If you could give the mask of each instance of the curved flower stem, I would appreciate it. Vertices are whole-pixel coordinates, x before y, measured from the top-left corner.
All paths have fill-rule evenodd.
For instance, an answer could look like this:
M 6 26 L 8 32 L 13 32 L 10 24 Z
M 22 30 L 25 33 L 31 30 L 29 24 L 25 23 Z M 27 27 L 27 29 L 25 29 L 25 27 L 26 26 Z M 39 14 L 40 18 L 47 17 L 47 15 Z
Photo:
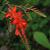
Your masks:
M 25 44 L 27 50 L 30 50 L 30 46 L 27 38 L 24 30 L 22 28 L 22 35 L 24 40 L 24 44 Z
M 27 40 L 26 35 L 23 35 L 23 38 L 21 34 L 19 35 L 23 43 L 26 47 L 26 50 L 30 50 L 30 45 L 29 47 L 28 38 Z
M 27 35 L 23 35 L 23 37 L 25 41 L 26 49 L 29 50 L 30 50 L 30 48 L 28 40 L 26 36 Z
M 24 43 L 24 40 L 21 34 L 19 34 L 20 37 L 23 43 Z

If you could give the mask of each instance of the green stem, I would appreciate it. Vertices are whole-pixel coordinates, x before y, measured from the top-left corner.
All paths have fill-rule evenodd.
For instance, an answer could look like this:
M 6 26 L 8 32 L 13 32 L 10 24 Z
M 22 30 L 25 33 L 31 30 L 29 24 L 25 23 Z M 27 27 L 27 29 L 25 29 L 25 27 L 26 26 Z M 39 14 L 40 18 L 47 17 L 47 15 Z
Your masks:
M 26 37 L 23 38 L 21 34 L 20 37 L 22 41 L 24 45 L 25 43 L 26 50 L 30 50 L 30 45 L 29 47 L 28 41 Z
M 28 40 L 26 36 L 27 35 L 22 36 L 24 37 L 25 43 L 27 50 L 30 50 L 30 48 Z
M 27 38 L 24 30 L 22 28 L 22 34 L 24 41 L 25 47 L 26 45 L 26 50 L 30 50 L 30 46 Z

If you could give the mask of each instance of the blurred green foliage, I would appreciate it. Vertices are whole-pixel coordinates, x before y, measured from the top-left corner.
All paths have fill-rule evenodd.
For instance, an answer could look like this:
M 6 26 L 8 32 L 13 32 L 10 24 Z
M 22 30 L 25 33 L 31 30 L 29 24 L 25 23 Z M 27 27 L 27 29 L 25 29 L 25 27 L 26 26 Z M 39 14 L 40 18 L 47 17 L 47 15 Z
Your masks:
M 13 4 L 13 5 L 18 5 L 18 6 L 21 6 L 22 5 L 22 8 L 21 9 L 23 12 L 25 16 L 24 17 L 26 20 L 29 19 L 27 22 L 28 22 L 28 26 L 26 30 L 26 33 L 28 33 L 26 35 L 29 40 L 29 44 L 30 44 L 31 50 L 38 50 L 39 49 L 39 50 L 42 50 L 42 48 L 43 48 L 43 50 L 46 50 L 47 49 L 49 50 L 48 48 L 49 48 L 47 44 L 48 44 L 49 41 L 49 44 L 50 44 L 50 15 L 49 14 L 50 13 L 50 9 L 49 9 L 49 13 L 48 13 L 48 9 L 47 8 L 50 7 L 50 0 L 8 0 L 9 1 L 9 3 L 11 5 Z M 12 26 L 14 30 L 12 30 L 12 32 L 9 32 L 8 29 L 9 28 L 9 21 L 10 19 L 7 19 L 5 18 L 5 14 L 3 14 L 8 11 L 8 5 L 4 3 L 6 3 L 6 0 L 2 0 L 0 1 L 0 30 L 2 30 L 2 32 L 4 32 L 4 36 L 3 37 L 0 37 L 0 47 L 4 45 L 8 46 L 8 48 L 12 48 L 10 50 L 22 50 L 22 49 L 25 50 L 25 47 L 24 44 L 21 43 L 22 42 L 21 40 L 20 37 L 17 37 L 15 36 L 15 26 Z M 39 15 L 31 11 L 29 11 L 29 14 L 31 19 L 30 19 L 26 16 L 27 12 L 25 11 L 29 7 L 29 8 L 35 6 L 36 8 L 39 8 L 40 11 L 42 11 L 43 13 L 45 13 L 46 16 L 47 16 L 45 19 L 44 17 L 38 15 Z M 36 46 L 35 47 L 33 47 L 34 46 L 33 43 L 36 43 L 32 41 L 36 41 L 37 44 L 43 45 L 36 49 Z M 8 32 L 9 34 L 7 37 L 6 33 Z M 3 18 L 5 18 L 4 20 Z M 37 33 L 36 31 L 38 31 Z M 43 38 L 41 39 L 41 37 Z M 39 45 L 37 45 L 38 47 Z M 44 10 L 46 10 L 44 11 Z M 4 25 L 2 26 L 2 25 Z M 44 46 L 42 47 L 42 46 Z M 41 47 L 41 49 L 40 48 Z M 8 23 L 7 23 L 8 22 Z M 1 32 L 1 31 L 0 32 Z M 42 33 L 41 32 L 42 32 Z M 9 37 L 8 37 L 9 36 Z M 47 37 L 47 38 L 46 38 Z M 43 48 L 44 47 L 44 48 Z

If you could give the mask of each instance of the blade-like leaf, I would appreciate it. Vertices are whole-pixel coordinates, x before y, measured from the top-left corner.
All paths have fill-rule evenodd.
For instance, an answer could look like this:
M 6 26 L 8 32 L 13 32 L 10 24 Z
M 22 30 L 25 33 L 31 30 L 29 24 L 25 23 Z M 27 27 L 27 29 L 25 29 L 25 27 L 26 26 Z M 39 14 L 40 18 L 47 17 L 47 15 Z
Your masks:
M 43 46 L 50 49 L 50 44 L 45 34 L 41 32 L 34 32 L 34 35 L 33 36 L 36 42 L 37 42 Z

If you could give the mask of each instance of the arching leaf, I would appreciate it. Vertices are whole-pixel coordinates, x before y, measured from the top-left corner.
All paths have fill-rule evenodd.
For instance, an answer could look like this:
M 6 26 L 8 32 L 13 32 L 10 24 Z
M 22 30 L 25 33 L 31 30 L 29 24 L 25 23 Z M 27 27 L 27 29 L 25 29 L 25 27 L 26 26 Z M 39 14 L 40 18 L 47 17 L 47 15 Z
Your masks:
M 45 47 L 50 49 L 50 44 L 45 34 L 41 32 L 34 32 L 34 35 L 33 36 L 36 42 Z

